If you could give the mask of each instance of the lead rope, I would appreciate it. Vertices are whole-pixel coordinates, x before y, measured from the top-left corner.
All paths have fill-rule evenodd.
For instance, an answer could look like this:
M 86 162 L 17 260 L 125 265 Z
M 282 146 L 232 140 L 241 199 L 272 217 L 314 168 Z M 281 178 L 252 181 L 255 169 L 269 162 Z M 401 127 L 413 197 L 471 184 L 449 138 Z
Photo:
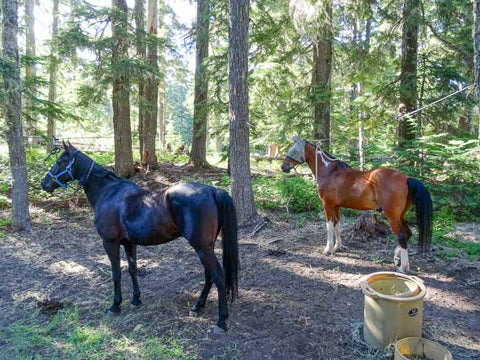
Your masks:
M 316 144 L 315 153 L 315 172 L 314 176 L 317 187 L 317 193 L 319 189 L 318 176 L 318 150 L 320 146 L 318 141 Z

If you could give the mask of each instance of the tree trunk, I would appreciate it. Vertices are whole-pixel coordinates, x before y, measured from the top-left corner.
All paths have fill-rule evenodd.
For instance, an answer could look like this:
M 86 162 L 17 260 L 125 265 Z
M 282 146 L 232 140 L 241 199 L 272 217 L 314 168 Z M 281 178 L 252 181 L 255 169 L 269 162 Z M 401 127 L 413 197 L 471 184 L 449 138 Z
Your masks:
M 157 37 L 158 15 L 158 0 L 148 0 L 148 9 L 147 28 L 149 39 L 147 46 L 147 61 L 150 68 L 146 78 L 145 87 L 145 100 L 146 98 L 144 121 L 144 146 L 142 159 L 146 159 L 146 163 L 151 167 L 157 166 L 156 145 L 156 138 L 158 107 L 158 79 L 157 74 L 158 68 Z
M 165 77 L 166 69 L 165 48 L 167 40 L 167 31 L 166 25 L 164 20 L 166 9 L 165 0 L 159 0 L 159 37 L 162 41 L 159 45 L 159 68 L 160 74 L 158 92 L 159 101 L 158 110 L 159 138 L 160 146 L 163 151 L 166 147 L 165 131 L 165 127 L 166 93 L 167 93 L 166 88 Z
M 117 10 L 112 18 L 112 32 L 114 44 L 112 51 L 112 66 L 114 70 L 112 97 L 115 153 L 115 170 L 120 176 L 129 177 L 134 174 L 130 115 L 130 86 L 128 70 L 124 69 L 123 60 L 127 58 L 129 45 L 127 40 L 124 35 L 128 30 L 127 20 L 128 10 L 126 0 L 112 0 L 112 6 Z
M 210 14 L 208 0 L 197 0 L 197 14 L 196 37 L 196 66 L 195 75 L 194 98 L 194 116 L 193 123 L 192 146 L 190 160 L 195 167 L 207 167 L 208 165 L 206 158 L 207 125 L 208 113 L 208 82 L 207 65 L 205 62 L 208 56 L 209 28 L 209 20 Z
M 28 195 L 26 156 L 23 141 L 22 111 L 21 102 L 21 85 L 19 61 L 17 37 L 18 33 L 17 0 L 2 0 L 3 44 L 3 80 L 5 95 L 5 119 L 7 127 L 7 138 L 9 150 L 9 161 L 13 180 L 12 191 L 12 227 L 21 230 L 31 230 Z
M 56 101 L 57 91 L 57 78 L 58 60 L 55 54 L 54 46 L 51 45 L 50 55 L 49 72 L 49 87 L 48 100 L 52 103 Z M 52 14 L 53 18 L 52 27 L 52 40 L 54 40 L 58 33 L 58 20 L 59 4 L 59 0 L 53 0 L 53 10 Z M 47 116 L 47 137 L 50 139 L 56 135 L 56 128 L 55 117 L 54 113 L 50 111 Z M 51 150 L 52 143 L 48 143 L 49 150 Z
M 312 84 L 314 107 L 314 117 L 313 122 L 315 140 L 323 140 L 322 145 L 324 149 L 329 150 L 330 140 L 330 109 L 331 87 L 332 55 L 332 44 L 333 40 L 332 23 L 332 0 L 323 0 L 325 3 L 326 18 L 325 22 L 320 25 L 317 37 L 313 45 L 313 61 Z
M 229 68 L 229 104 L 230 138 L 231 184 L 232 194 L 237 212 L 239 226 L 247 226 L 258 217 L 254 202 L 250 169 L 249 146 L 249 128 L 248 124 L 249 118 L 248 95 L 248 36 L 249 14 L 249 0 L 229 0 L 229 48 L 228 52 Z
M 473 7 L 474 9 L 473 14 L 474 18 L 473 31 L 474 52 L 475 74 L 475 80 L 477 99 L 477 103 L 479 115 L 480 115 L 480 0 L 473 0 Z M 480 142 L 480 121 L 479 119 L 478 137 Z
M 136 31 L 136 47 L 137 55 L 142 62 L 146 62 L 146 55 L 145 22 L 145 17 L 144 0 L 135 0 L 134 14 Z M 139 154 L 141 159 L 143 155 L 145 130 L 144 132 L 144 111 L 146 102 L 145 97 L 145 78 L 143 73 L 139 75 L 138 82 L 138 123 L 139 145 Z
M 408 113 L 416 109 L 417 105 L 417 62 L 418 40 L 418 33 L 420 18 L 420 0 L 404 0 L 403 11 L 402 49 L 400 84 L 400 110 L 402 114 Z M 407 117 L 402 118 L 398 125 L 399 146 L 404 147 L 406 141 L 415 139 L 416 131 L 416 123 Z
M 31 58 L 25 68 L 25 82 L 27 86 L 26 104 L 27 114 L 27 132 L 29 135 L 33 135 L 35 131 L 35 126 L 36 120 L 33 115 L 34 102 L 32 98 L 36 96 L 35 76 L 36 78 L 36 69 Z M 35 24 L 34 9 L 34 0 L 25 0 L 25 44 L 26 48 L 25 51 L 26 56 L 32 58 L 36 56 L 35 39 L 35 32 L 34 28 Z
M 480 147 L 480 0 L 473 0 L 473 14 L 474 18 L 473 31 L 474 53 L 475 73 L 475 80 L 477 99 L 477 103 L 479 115 L 478 126 L 478 142 Z M 479 160 L 479 170 L 480 168 L 480 158 Z

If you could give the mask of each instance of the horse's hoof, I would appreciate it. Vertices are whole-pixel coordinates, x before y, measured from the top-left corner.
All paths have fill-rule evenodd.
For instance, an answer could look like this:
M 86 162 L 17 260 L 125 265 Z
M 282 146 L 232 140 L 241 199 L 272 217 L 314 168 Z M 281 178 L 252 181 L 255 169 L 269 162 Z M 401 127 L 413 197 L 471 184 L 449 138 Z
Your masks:
M 227 330 L 225 330 L 219 327 L 220 326 L 215 326 L 214 328 L 209 330 L 208 332 L 208 336 L 210 337 L 217 338 L 226 336 L 228 334 Z
M 323 251 L 323 255 L 327 256 L 332 255 L 334 254 L 334 250 L 330 249 L 327 249 Z
M 142 301 L 138 298 L 133 298 L 131 302 L 131 304 L 133 307 L 137 307 L 141 305 L 142 305 Z
M 406 269 L 402 269 L 402 267 L 400 267 L 397 269 L 397 273 L 406 274 L 408 274 L 409 270 L 408 268 Z
M 120 315 L 121 311 L 120 309 L 112 308 L 114 309 L 110 308 L 106 313 L 106 316 L 109 317 L 115 317 Z
M 189 311 L 189 317 L 191 317 L 195 318 L 199 317 L 199 312 L 192 309 L 190 310 Z

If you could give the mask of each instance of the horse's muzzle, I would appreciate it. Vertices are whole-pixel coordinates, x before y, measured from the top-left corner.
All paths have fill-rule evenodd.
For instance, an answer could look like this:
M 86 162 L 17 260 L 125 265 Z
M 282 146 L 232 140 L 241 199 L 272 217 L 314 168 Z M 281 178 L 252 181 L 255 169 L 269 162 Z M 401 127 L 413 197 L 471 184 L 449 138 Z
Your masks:
M 47 192 L 52 194 L 55 189 L 54 184 L 50 177 L 48 175 L 46 176 L 45 176 L 41 183 L 42 189 Z
M 285 163 L 282 163 L 281 168 L 283 172 L 288 173 L 291 171 L 292 167 Z

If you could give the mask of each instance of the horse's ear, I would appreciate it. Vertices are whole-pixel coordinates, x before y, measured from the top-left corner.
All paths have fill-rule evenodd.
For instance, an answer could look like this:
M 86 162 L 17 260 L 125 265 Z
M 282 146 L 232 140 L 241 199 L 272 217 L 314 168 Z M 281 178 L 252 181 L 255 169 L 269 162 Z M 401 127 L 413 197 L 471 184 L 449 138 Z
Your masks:
M 63 143 L 64 150 L 67 150 L 68 146 L 65 142 L 66 141 L 62 140 L 62 145 Z
M 297 136 L 293 136 L 293 138 L 292 139 L 296 142 L 301 141 L 301 138 Z

